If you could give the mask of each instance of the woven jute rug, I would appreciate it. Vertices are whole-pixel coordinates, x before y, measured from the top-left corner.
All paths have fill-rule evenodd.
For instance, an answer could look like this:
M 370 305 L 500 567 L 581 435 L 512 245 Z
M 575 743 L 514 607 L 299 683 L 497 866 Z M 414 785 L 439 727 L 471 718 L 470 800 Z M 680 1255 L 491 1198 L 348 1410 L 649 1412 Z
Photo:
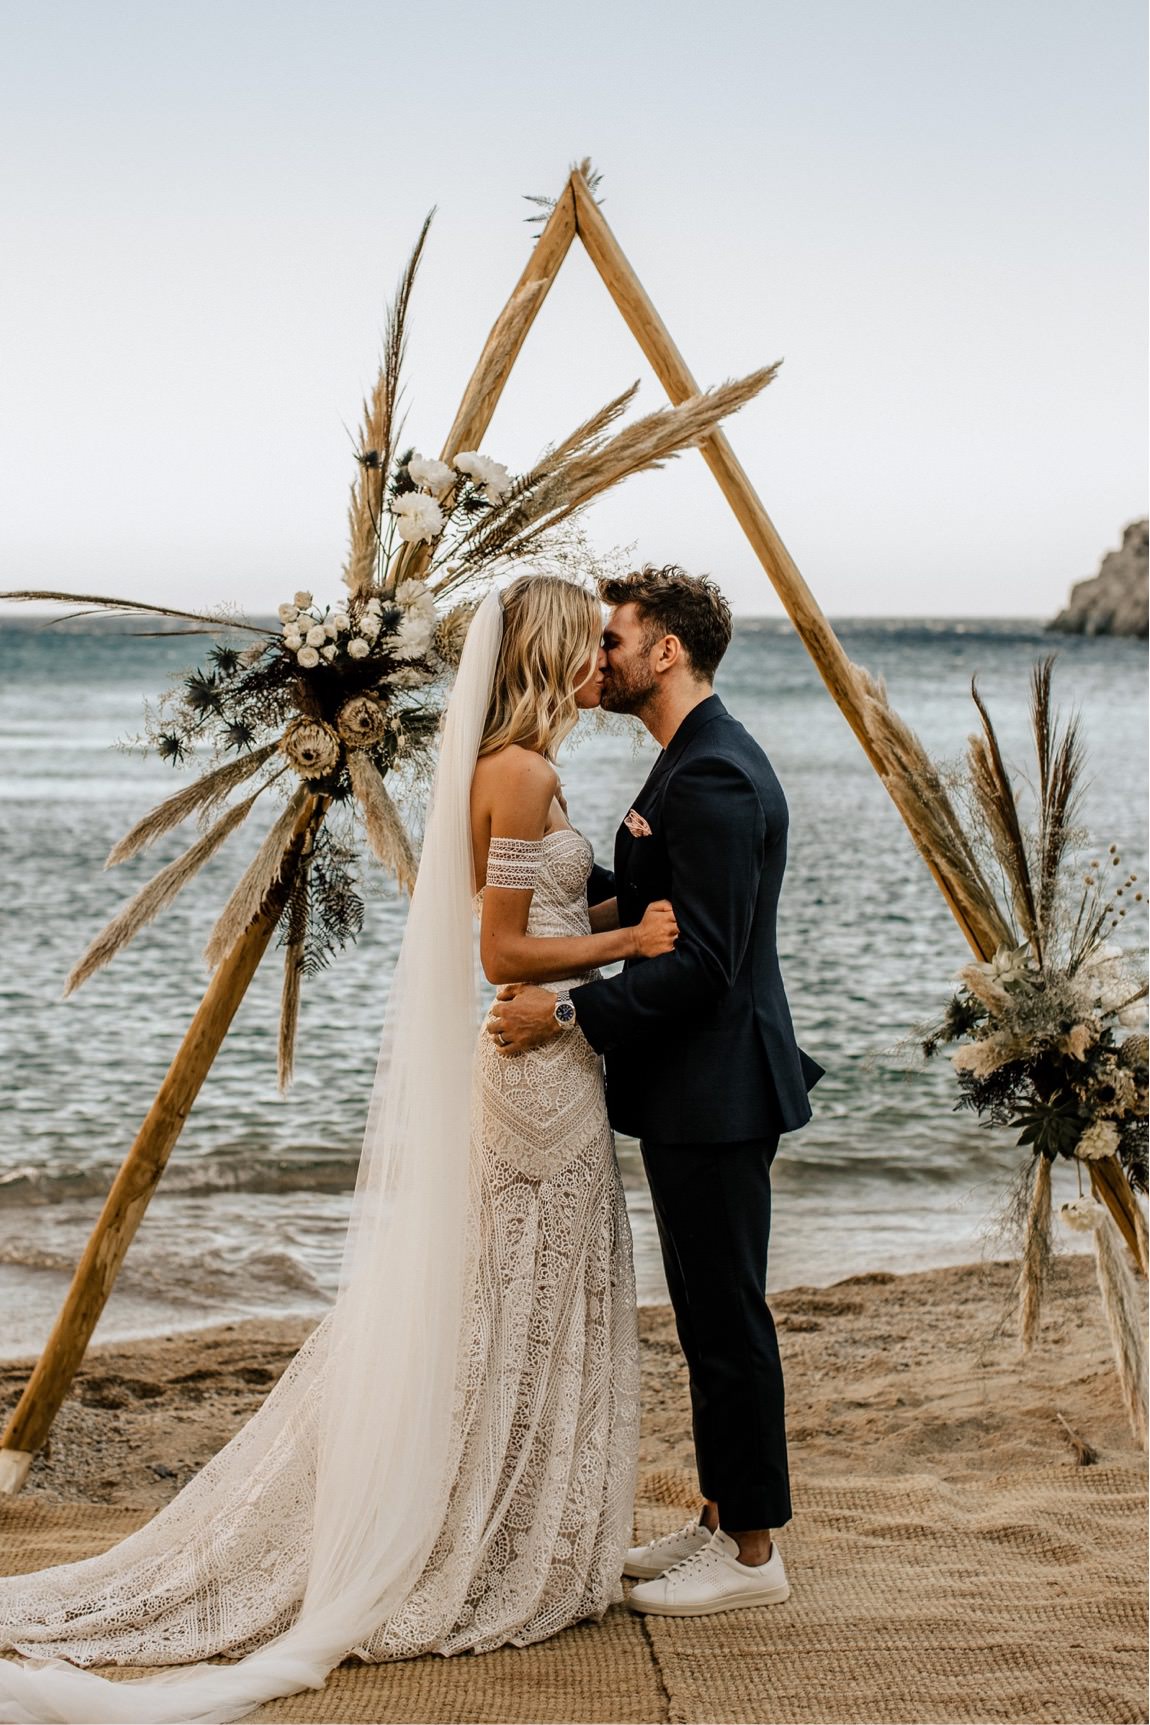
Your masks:
M 989 1721 L 1066 1725 L 1125 1725 L 1146 1720 L 1146 1495 L 1143 1475 L 1131 1468 L 1066 1466 L 955 1485 L 931 1477 L 823 1479 L 801 1487 L 795 1521 L 781 1539 L 794 1589 L 785 1606 L 691 1619 L 638 1618 L 621 1608 L 532 1648 L 371 1667 L 352 1662 L 333 1673 L 324 1690 L 268 1704 L 252 1717 L 267 1721 L 506 1725 L 589 1725 L 593 1722 L 773 1722 L 777 1725 L 979 1725 Z M 0 1504 L 0 1551 L 5 1571 L 28 1570 L 102 1550 L 140 1523 L 140 1512 L 102 1506 L 53 1504 L 19 1499 Z M 695 1502 L 693 1477 L 680 1469 L 647 1470 L 636 1517 L 641 1538 L 678 1525 Z

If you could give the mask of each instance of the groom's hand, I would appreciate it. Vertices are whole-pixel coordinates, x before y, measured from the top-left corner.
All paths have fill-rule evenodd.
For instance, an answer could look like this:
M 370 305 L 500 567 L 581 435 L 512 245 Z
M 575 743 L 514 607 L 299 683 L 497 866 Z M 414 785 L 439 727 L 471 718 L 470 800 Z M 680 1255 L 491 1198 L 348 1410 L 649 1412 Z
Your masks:
M 501 1052 L 508 1055 L 519 1054 L 547 1042 L 563 1032 L 554 1015 L 556 996 L 552 991 L 532 985 L 510 984 L 500 988 L 487 1020 L 487 1033 L 494 1038 Z

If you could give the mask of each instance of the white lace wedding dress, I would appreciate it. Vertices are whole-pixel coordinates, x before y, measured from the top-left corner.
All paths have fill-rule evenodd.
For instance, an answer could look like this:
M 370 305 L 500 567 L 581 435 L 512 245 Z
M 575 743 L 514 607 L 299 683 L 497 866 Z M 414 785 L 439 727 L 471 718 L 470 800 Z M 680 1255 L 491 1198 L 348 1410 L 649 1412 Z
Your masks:
M 638 1346 L 630 1237 L 598 1059 L 576 1028 L 526 1056 L 508 1058 L 481 1032 L 475 1055 L 466 1261 L 467 1312 L 456 1375 L 447 1508 L 429 1557 L 398 1607 L 350 1650 L 368 1661 L 528 1644 L 603 1610 L 621 1596 L 621 1563 L 630 1535 L 638 1434 Z M 0 1646 L 35 1658 L 62 1657 L 75 1664 L 171 1665 L 249 1652 L 290 1627 L 303 1599 L 316 1510 L 316 1461 L 333 1325 L 330 1315 L 313 1332 L 258 1415 L 150 1523 L 102 1556 L 0 1582 Z M 581 834 L 562 828 L 537 843 L 494 840 L 488 881 L 534 888 L 527 932 L 539 936 L 589 933 L 586 888 L 592 854 Z M 372 1390 L 383 1402 L 396 1387 L 381 1381 Z

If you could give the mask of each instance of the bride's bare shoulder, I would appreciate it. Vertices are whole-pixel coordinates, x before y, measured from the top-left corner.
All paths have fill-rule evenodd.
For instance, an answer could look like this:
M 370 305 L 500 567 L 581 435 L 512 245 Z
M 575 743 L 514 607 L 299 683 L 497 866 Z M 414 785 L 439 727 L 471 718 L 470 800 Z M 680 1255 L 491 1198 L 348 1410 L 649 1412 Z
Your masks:
M 517 744 L 511 744 L 478 759 L 475 772 L 475 788 L 494 793 L 520 792 L 551 796 L 557 792 L 559 780 L 555 767 L 541 754 Z

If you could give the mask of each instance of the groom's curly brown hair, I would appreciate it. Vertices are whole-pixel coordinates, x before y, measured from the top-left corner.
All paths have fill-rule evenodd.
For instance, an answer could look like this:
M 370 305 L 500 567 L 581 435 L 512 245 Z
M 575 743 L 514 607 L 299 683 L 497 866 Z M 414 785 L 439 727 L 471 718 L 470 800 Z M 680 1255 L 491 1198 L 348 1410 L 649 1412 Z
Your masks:
M 681 643 L 697 678 L 710 682 L 731 640 L 732 628 L 730 605 L 710 576 L 693 576 L 675 564 L 658 567 L 649 564 L 622 577 L 601 580 L 598 585 L 600 597 L 609 606 L 634 604 L 651 643 L 665 635 L 675 635 Z

